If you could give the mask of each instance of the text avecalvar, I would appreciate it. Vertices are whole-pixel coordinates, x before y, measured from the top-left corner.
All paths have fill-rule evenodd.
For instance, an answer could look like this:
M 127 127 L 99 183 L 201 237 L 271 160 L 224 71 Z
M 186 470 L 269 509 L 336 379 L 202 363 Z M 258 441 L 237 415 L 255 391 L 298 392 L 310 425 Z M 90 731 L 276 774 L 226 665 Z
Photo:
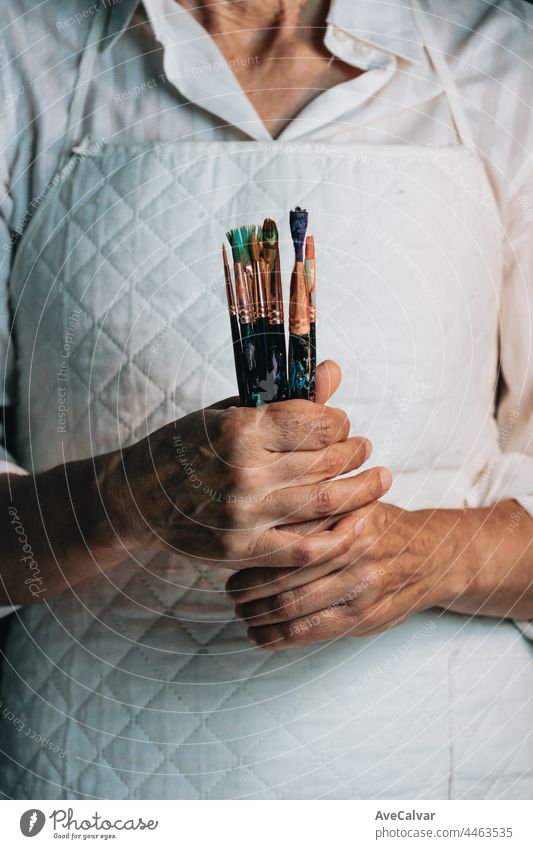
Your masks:
M 421 821 L 433 821 L 436 812 L 418 812 L 414 810 L 408 811 L 403 810 L 391 812 L 382 811 L 378 810 L 375 816 L 375 820 Z

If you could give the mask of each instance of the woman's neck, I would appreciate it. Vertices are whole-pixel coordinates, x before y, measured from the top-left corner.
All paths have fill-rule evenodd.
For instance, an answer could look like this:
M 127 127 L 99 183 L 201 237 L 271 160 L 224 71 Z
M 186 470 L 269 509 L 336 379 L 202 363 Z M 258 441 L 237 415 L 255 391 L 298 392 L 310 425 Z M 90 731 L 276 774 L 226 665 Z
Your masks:
M 188 10 L 212 37 L 226 59 L 232 66 L 241 86 L 270 133 L 276 137 L 307 103 L 323 91 L 358 75 L 358 70 L 334 58 L 324 47 L 324 36 L 330 0 L 180 0 L 182 6 Z
M 274 27 L 282 29 L 287 27 L 292 28 L 298 25 L 302 16 L 306 17 L 317 15 L 317 8 L 330 5 L 322 0 L 182 0 L 182 5 L 189 9 L 200 21 L 206 29 L 213 33 L 227 31 L 228 26 L 245 29 L 254 28 L 258 29 Z
M 324 30 L 330 0 L 181 0 L 181 5 L 188 9 L 191 13 L 216 40 L 230 36 L 236 53 L 239 48 L 269 52 L 273 47 L 291 41 L 302 41 L 315 42 L 318 34 Z

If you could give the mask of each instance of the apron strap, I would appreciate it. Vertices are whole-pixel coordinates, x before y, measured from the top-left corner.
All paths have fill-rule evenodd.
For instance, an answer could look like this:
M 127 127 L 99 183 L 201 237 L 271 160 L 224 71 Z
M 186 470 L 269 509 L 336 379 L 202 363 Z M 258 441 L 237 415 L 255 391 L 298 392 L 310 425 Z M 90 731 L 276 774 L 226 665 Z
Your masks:
M 101 39 L 103 35 L 107 19 L 108 10 L 105 8 L 106 0 L 102 0 L 95 11 L 83 50 L 78 70 L 73 96 L 68 110 L 67 125 L 61 159 L 63 165 L 68 158 L 72 149 L 80 140 L 80 127 L 83 117 L 84 109 L 92 77 L 94 65 L 96 60 Z
M 456 132 L 460 143 L 477 155 L 477 151 L 474 141 L 471 125 L 465 114 L 462 101 L 443 51 L 429 43 L 434 39 L 434 32 L 430 24 L 427 13 L 422 7 L 420 0 L 411 0 L 413 12 L 423 45 L 427 52 L 431 62 L 443 86 L 450 110 Z

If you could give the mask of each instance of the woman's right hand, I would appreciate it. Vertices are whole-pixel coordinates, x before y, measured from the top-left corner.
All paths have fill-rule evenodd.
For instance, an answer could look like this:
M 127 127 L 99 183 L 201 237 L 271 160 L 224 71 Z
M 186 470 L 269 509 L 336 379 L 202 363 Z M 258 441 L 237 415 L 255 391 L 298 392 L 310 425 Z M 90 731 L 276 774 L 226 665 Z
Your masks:
M 36 474 L 0 475 L 0 534 L 3 540 L 0 604 L 25 604 L 49 598 L 123 562 L 130 551 L 159 545 L 233 570 L 262 565 L 295 567 L 334 561 L 342 568 L 344 557 L 349 558 L 354 531 L 354 517 L 338 518 L 384 495 L 390 483 L 390 473 L 376 468 L 347 479 L 332 481 L 337 475 L 357 469 L 370 453 L 369 441 L 358 437 L 348 439 L 349 425 L 345 413 L 323 405 L 340 383 L 340 369 L 330 362 L 317 369 L 317 404 L 305 401 L 289 401 L 257 409 L 239 409 L 227 403 L 194 413 L 164 427 L 127 449 L 67 463 Z
M 234 569 L 260 565 L 303 566 L 337 557 L 350 547 L 354 530 L 346 531 L 345 522 L 335 529 L 339 517 L 381 497 L 391 484 L 387 470 L 372 469 L 350 478 L 331 480 L 356 469 L 366 460 L 372 447 L 363 437 L 349 437 L 349 420 L 343 411 L 317 403 L 298 400 L 271 404 L 258 409 L 238 408 L 229 401 L 194 413 L 159 429 L 136 444 L 108 456 L 108 468 L 102 479 L 103 491 L 111 494 L 115 528 L 127 545 L 171 547 L 174 551 Z M 341 372 L 333 362 L 320 366 L 317 375 L 317 396 L 324 402 L 337 387 Z M 302 533 L 302 523 L 308 523 L 309 533 Z

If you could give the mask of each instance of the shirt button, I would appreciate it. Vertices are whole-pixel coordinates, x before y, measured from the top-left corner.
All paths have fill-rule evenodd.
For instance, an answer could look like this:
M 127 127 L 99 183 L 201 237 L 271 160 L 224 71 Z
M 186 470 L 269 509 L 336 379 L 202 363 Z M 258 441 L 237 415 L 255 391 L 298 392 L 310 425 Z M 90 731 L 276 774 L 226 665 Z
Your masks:
M 333 35 L 336 40 L 340 42 L 344 42 L 346 41 L 348 37 L 347 33 L 337 27 L 333 27 Z
M 368 57 L 371 52 L 371 48 L 367 45 L 360 41 L 356 41 L 354 45 L 354 50 L 356 54 L 363 57 Z

